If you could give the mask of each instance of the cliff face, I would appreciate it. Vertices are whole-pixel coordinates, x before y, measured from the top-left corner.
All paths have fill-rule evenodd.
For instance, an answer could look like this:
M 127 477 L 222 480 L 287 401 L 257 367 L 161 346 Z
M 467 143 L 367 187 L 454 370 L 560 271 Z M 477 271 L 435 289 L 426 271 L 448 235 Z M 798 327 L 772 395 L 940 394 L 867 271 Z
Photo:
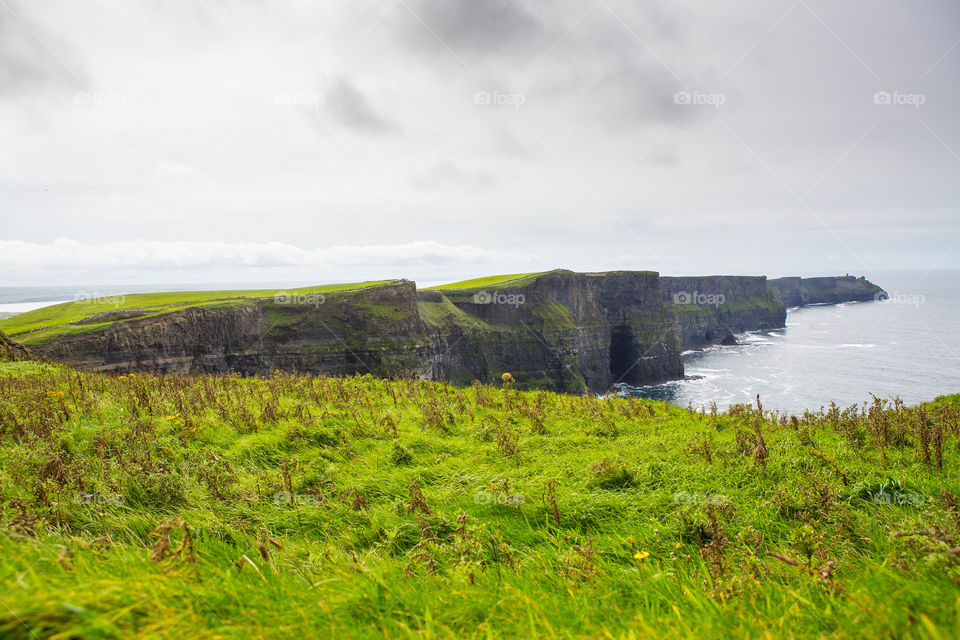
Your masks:
M 52 359 L 90 370 L 126 372 L 135 370 L 176 373 L 222 373 L 265 374 L 275 369 L 339 375 L 368 372 L 380 375 L 397 375 L 416 368 L 419 352 L 428 344 L 416 311 L 415 285 L 411 281 L 397 283 L 328 297 L 310 305 L 266 299 L 231 306 L 191 308 L 154 317 L 118 322 L 101 331 L 67 336 L 37 348 L 38 352 Z
M 408 374 L 466 384 L 475 379 L 491 381 L 510 371 L 520 386 L 572 392 L 607 389 L 615 381 L 646 384 L 683 377 L 674 317 L 663 303 L 656 273 L 580 274 L 558 270 L 537 278 L 525 286 L 486 291 L 419 292 L 413 283 L 403 282 L 328 296 L 319 304 L 288 304 L 268 299 L 217 307 L 194 307 L 158 316 L 121 320 L 102 330 L 66 336 L 38 348 L 47 357 L 90 370 L 267 374 L 274 369 L 339 375 L 365 372 L 384 376 Z
M 708 276 L 704 277 L 660 277 L 660 287 L 664 300 L 671 306 L 676 319 L 680 341 L 683 348 L 696 348 L 732 339 L 734 334 L 747 331 L 780 328 L 785 326 L 786 308 L 775 297 L 764 276 Z
M 615 382 L 642 385 L 683 378 L 680 350 L 724 342 L 737 332 L 783 327 L 786 311 L 764 277 L 661 278 L 654 272 L 577 273 L 559 270 L 484 290 L 417 291 L 414 282 L 402 281 L 324 296 L 298 296 L 291 299 L 248 299 L 191 307 L 161 315 L 127 316 L 103 328 L 63 336 L 34 349 L 40 355 L 86 369 L 117 372 L 228 373 L 263 375 L 279 370 L 338 375 L 369 373 L 380 376 L 412 375 L 466 385 L 477 379 L 489 383 L 509 371 L 520 387 L 572 392 L 605 391 Z M 803 301 L 841 301 L 873 296 L 874 285 L 853 279 L 850 285 L 843 279 L 786 280 L 783 289 Z
M 474 379 L 489 380 L 508 370 L 521 385 L 562 391 L 605 390 L 617 380 L 631 384 L 648 384 L 682 377 L 683 371 L 674 322 L 660 295 L 656 272 L 623 272 L 588 274 L 559 271 L 544 275 L 527 285 L 480 291 L 444 291 L 441 296 L 425 295 L 420 307 L 432 341 L 433 376 L 464 384 Z
M 886 299 L 887 295 L 883 289 L 862 277 L 847 276 L 803 278 L 790 277 L 771 279 L 769 283 L 777 298 L 788 307 L 795 307 L 816 304 L 835 304 L 856 301 L 870 301 Z

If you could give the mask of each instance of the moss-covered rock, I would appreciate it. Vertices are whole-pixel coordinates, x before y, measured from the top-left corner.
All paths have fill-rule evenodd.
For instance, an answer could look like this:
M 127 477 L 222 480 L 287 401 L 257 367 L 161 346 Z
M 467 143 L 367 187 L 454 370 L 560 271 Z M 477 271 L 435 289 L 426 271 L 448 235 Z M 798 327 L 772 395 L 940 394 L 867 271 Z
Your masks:
M 34 360 L 35 356 L 28 349 L 17 342 L 9 338 L 2 332 L 0 332 L 0 361 L 23 361 Z

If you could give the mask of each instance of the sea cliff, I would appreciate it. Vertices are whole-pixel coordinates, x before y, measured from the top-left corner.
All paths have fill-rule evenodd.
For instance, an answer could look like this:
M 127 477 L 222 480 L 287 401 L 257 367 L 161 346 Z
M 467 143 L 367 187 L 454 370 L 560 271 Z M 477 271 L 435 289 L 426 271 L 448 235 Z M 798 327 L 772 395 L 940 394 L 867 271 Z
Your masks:
M 762 276 L 661 277 L 657 272 L 631 271 L 589 273 L 555 270 L 483 287 L 418 290 L 414 282 L 397 280 L 320 296 L 285 296 L 232 299 L 214 304 L 177 307 L 163 311 L 122 309 L 95 317 L 96 322 L 72 321 L 68 331 L 42 341 L 28 332 L 31 346 L 38 355 L 85 369 L 108 372 L 225 373 L 268 375 L 275 370 L 335 375 L 370 374 L 383 377 L 412 376 L 469 385 L 474 379 L 490 383 L 509 371 L 519 387 L 571 392 L 604 391 L 617 381 L 637 386 L 683 378 L 682 350 L 735 341 L 736 333 L 784 327 L 786 305 L 871 299 L 880 288 L 856 278 L 768 280 Z
M 887 299 L 887 294 L 883 289 L 864 278 L 846 275 L 834 277 L 814 277 L 810 278 L 790 277 L 772 279 L 768 281 L 777 298 L 787 307 L 796 307 L 815 304 L 836 304 L 846 302 L 861 302 Z

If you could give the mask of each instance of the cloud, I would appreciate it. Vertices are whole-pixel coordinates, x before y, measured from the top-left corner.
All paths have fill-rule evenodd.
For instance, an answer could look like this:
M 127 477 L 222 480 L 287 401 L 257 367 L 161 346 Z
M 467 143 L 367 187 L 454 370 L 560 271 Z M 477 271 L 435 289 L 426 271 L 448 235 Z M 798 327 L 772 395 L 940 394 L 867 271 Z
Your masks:
M 498 182 L 497 176 L 487 168 L 470 163 L 464 163 L 450 157 L 432 155 L 427 157 L 417 159 L 414 163 L 411 172 L 411 183 L 418 188 L 429 191 L 436 190 L 456 189 L 466 192 L 475 192 L 488 190 Z
M 206 187 L 210 186 L 210 181 L 204 173 L 196 167 L 188 164 L 161 161 L 156 163 L 154 170 L 154 178 L 160 186 L 167 188 L 172 187 L 193 188 Z
M 0 6 L 0 97 L 54 87 L 75 87 L 80 85 L 81 70 L 73 68 L 78 65 L 76 57 L 65 52 L 62 43 L 41 26 L 32 21 L 29 15 L 15 0 L 5 0 Z M 70 67 L 66 62 L 70 59 Z
M 163 242 L 140 240 L 93 244 L 60 238 L 51 243 L 42 244 L 19 241 L 0 241 L 0 271 L 11 272 L 107 270 L 128 269 L 140 270 L 159 269 L 193 270 L 215 268 L 316 267 L 320 268 L 367 267 L 389 268 L 422 265 L 438 266 L 484 264 L 514 260 L 517 255 L 468 245 L 446 245 L 431 241 L 418 241 L 392 245 L 362 245 L 307 249 L 280 242 L 252 243 L 230 243 L 219 241 L 197 241 Z
M 635 267 L 658 268 L 657 255 L 688 270 L 711 272 L 742 258 L 745 272 L 816 269 L 830 252 L 856 267 L 868 251 L 892 268 L 960 265 L 960 182 L 954 179 L 960 159 L 960 122 L 953 113 L 960 98 L 957 2 L 934 0 L 920 12 L 899 0 L 704 3 L 693 0 L 549 0 L 343 0 L 284 3 L 274 0 L 77 2 L 73 0 L 3 0 L 0 20 L 0 238 L 30 243 L 0 246 L 0 277 L 110 281 L 117 272 L 146 283 L 168 266 L 185 280 L 235 271 L 288 281 L 297 268 L 312 282 L 334 262 L 347 280 L 394 273 L 394 264 L 430 280 L 450 276 L 500 270 L 480 263 L 444 263 L 479 246 L 500 257 L 500 251 L 533 253 L 541 263 L 511 263 L 509 271 L 566 266 L 615 268 L 636 249 Z M 924 94 L 923 105 L 876 104 L 877 91 Z M 478 92 L 523 97 L 521 102 L 479 104 Z M 738 243 L 752 236 L 765 238 L 756 249 Z M 692 95 L 686 105 L 673 97 L 684 90 Z M 83 277 L 70 269 L 87 264 Z
M 348 129 L 361 132 L 380 133 L 389 133 L 397 130 L 398 126 L 381 115 L 368 97 L 351 82 L 343 77 L 337 77 L 324 94 L 325 102 L 324 110 L 328 110 L 337 122 Z
M 405 39 L 433 49 L 451 49 L 456 52 L 508 52 L 516 47 L 527 48 L 539 41 L 544 35 L 543 25 L 528 11 L 523 2 L 511 0 L 417 0 L 409 3 L 409 15 L 402 15 L 399 27 L 401 34 Z

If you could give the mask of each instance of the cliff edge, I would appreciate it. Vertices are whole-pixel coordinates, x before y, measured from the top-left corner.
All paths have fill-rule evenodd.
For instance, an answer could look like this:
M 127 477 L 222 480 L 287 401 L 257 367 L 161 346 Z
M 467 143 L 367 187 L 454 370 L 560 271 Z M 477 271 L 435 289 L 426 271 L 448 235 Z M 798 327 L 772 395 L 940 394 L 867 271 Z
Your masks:
M 276 370 L 333 375 L 371 374 L 384 377 L 413 376 L 465 385 L 477 380 L 490 384 L 509 371 L 519 387 L 578 393 L 607 391 L 617 381 L 640 387 L 684 377 L 681 350 L 715 344 L 735 344 L 736 333 L 784 327 L 787 306 L 874 299 L 886 293 L 862 278 L 785 278 L 769 281 L 763 276 L 663 277 L 651 270 L 586 273 L 558 270 L 484 278 L 424 291 L 408 280 L 379 281 L 355 287 L 332 285 L 292 293 L 244 292 L 210 292 L 209 300 L 192 291 L 187 301 L 168 294 L 133 300 L 105 311 L 79 302 L 43 309 L 13 324 L 37 355 L 92 371 L 267 375 Z M 1 334 L 0 347 L 9 359 L 30 357 L 28 350 Z
M 836 304 L 846 302 L 861 302 L 887 299 L 887 293 L 880 287 L 862 277 L 846 276 L 805 278 L 797 277 L 788 277 L 773 279 L 768 281 L 776 296 L 786 307 L 797 307 L 816 304 Z

